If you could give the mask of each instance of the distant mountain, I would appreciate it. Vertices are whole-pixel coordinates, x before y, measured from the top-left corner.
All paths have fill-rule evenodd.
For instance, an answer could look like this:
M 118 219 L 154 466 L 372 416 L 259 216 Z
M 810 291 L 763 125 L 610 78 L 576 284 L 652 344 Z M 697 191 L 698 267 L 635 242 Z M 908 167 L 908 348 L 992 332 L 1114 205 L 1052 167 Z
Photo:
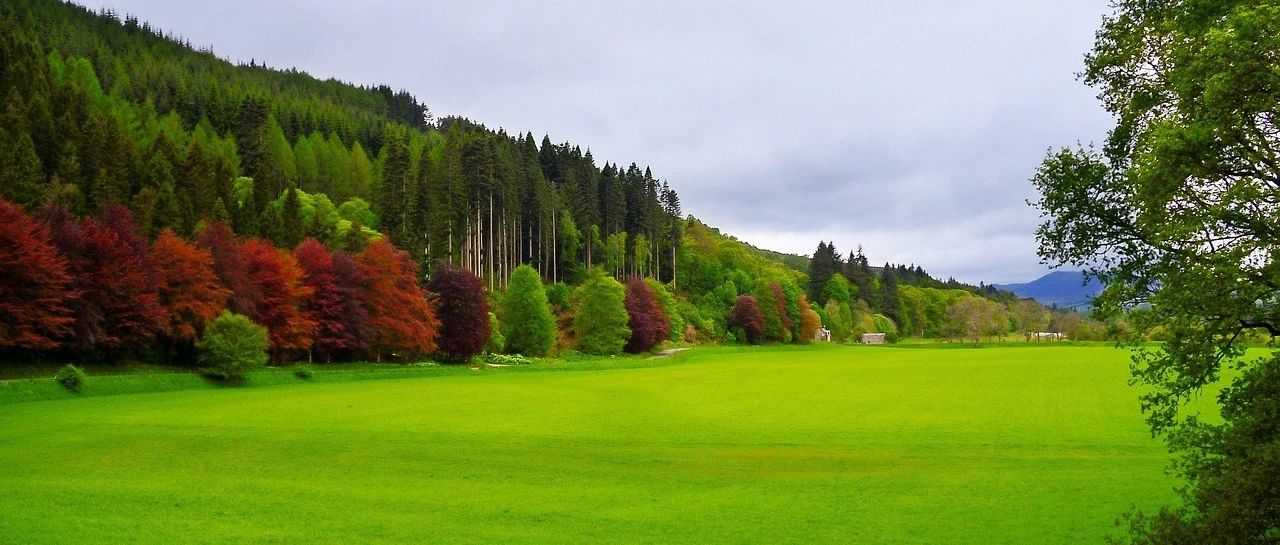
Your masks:
M 1021 297 L 1034 299 L 1042 304 L 1068 308 L 1090 307 L 1092 299 L 1102 291 L 1103 285 L 1094 278 L 1086 284 L 1084 273 L 1080 271 L 1053 271 L 1031 282 L 1012 284 L 996 285 L 997 288 L 1013 292 Z

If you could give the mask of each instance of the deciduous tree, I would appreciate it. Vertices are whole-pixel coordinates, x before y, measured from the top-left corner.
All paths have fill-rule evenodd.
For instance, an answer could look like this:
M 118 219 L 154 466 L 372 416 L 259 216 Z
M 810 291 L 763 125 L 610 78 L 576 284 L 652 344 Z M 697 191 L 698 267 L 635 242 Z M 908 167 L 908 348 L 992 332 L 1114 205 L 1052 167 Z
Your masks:
M 59 339 L 70 333 L 73 318 L 68 303 L 77 296 L 73 280 L 67 272 L 67 262 L 52 244 L 45 226 L 31 218 L 16 204 L 0 200 L 0 349 L 46 350 L 56 347 Z
M 225 307 L 231 291 L 221 285 L 213 269 L 213 259 L 209 251 L 198 247 L 181 239 L 169 229 L 164 229 L 157 237 L 150 249 L 150 259 L 160 305 L 164 315 L 161 334 L 172 342 L 189 346 L 197 341 L 206 323 L 215 318 Z
M 670 322 L 660 307 L 652 289 L 639 276 L 633 276 L 627 281 L 624 303 L 628 316 L 628 327 L 632 331 L 624 350 L 631 353 L 647 352 L 664 340 L 670 335 Z
M 758 344 L 763 340 L 764 332 L 764 318 L 757 300 L 750 295 L 739 295 L 726 318 L 726 326 L 731 330 L 740 329 L 745 336 L 744 340 L 752 344 Z
M 418 285 L 416 263 L 404 252 L 397 249 L 383 237 L 372 242 L 357 258 L 363 273 L 368 279 L 365 301 L 374 335 L 370 348 L 379 362 L 385 354 L 405 359 L 435 352 L 437 348 L 436 338 L 440 325 L 426 292 Z
M 427 287 L 435 299 L 436 314 L 440 322 L 437 353 L 442 360 L 453 362 L 466 362 L 483 350 L 490 337 L 490 330 L 488 306 L 482 280 L 469 270 L 442 261 L 433 270 L 431 280 Z

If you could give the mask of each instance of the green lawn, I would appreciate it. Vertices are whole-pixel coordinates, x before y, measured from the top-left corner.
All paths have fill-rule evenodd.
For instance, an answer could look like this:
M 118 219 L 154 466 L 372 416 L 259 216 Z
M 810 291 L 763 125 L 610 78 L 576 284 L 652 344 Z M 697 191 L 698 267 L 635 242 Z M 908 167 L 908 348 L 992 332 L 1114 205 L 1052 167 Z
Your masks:
M 1099 543 L 1120 512 L 1172 500 L 1164 450 L 1146 431 L 1128 377 L 1126 352 L 1108 347 L 1041 346 L 962 349 L 871 347 L 699 348 L 670 361 L 541 364 L 556 371 L 438 369 L 381 380 L 284 381 L 242 388 L 211 388 L 0 404 L 0 543 L 504 543 L 1080 543 Z

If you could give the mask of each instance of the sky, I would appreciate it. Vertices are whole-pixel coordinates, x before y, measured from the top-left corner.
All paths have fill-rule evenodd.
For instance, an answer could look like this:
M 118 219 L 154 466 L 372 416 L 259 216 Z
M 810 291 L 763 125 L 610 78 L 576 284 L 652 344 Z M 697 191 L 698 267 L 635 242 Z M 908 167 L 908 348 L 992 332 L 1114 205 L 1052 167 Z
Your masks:
M 931 0 L 804 2 L 571 2 L 269 1 L 79 0 L 85 5 L 134 15 L 231 60 L 297 68 L 318 77 L 407 89 L 439 115 L 460 115 L 509 132 L 531 132 L 588 147 L 598 162 L 647 165 L 680 193 L 685 212 L 757 246 L 808 256 L 821 240 L 833 241 L 842 253 L 861 245 L 871 263 L 917 263 L 936 276 L 997 283 L 1032 280 L 1047 271 L 1036 255 L 1037 211 L 1025 204 L 1035 193 L 1028 180 L 1049 148 L 1103 140 L 1111 123 L 1090 89 L 1076 78 L 1107 8 L 1107 0 Z

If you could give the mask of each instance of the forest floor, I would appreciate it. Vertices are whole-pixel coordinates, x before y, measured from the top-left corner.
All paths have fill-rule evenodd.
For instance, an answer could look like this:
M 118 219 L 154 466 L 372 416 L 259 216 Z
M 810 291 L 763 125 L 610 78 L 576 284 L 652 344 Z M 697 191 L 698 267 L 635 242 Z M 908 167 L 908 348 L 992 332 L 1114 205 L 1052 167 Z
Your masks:
M 1000 347 L 970 350 L 814 345 L 805 347 L 703 347 L 668 358 L 571 358 L 476 372 L 447 366 L 318 369 L 311 380 L 298 379 L 286 368 L 255 372 L 240 386 L 211 385 L 193 374 L 91 376 L 83 396 L 41 389 L 48 379 L 10 382 L 0 388 L 0 537 L 18 543 L 116 542 L 503 543 L 1098 543 L 1131 507 L 1149 508 L 1174 499 L 1164 447 L 1149 435 L 1128 380 L 1128 353 L 1105 346 Z

